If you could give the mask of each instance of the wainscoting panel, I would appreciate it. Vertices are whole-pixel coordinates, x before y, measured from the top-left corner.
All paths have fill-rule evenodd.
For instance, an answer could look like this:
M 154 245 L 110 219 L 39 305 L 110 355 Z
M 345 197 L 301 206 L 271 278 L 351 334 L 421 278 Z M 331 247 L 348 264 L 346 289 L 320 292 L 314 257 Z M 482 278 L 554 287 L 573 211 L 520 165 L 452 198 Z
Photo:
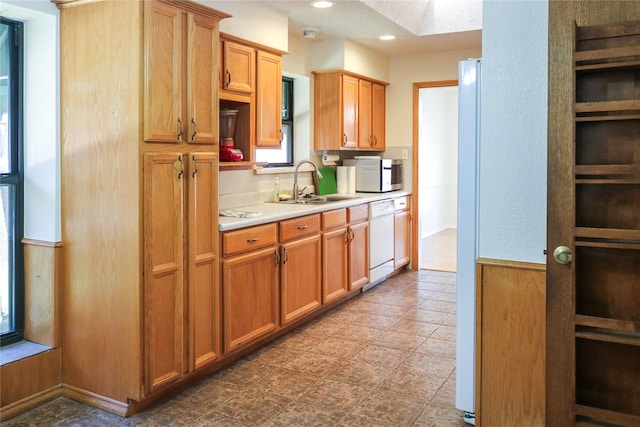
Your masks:
M 546 308 L 546 266 L 539 264 L 483 259 L 478 259 L 476 273 L 477 292 L 476 343 L 476 425 L 496 427 L 507 426 L 544 426 L 545 418 L 545 330 Z

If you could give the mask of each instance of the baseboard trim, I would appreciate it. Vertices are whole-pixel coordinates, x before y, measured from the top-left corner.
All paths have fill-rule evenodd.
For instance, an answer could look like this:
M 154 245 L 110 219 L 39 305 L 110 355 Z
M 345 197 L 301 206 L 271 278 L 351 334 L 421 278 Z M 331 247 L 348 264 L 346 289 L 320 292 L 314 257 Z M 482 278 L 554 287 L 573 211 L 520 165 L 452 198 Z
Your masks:
M 10 404 L 4 407 L 0 408 L 0 421 L 4 421 L 36 407 L 42 404 L 61 396 L 62 394 L 62 388 L 59 384 L 53 387 L 20 400 Z
M 68 398 L 106 411 L 120 416 L 125 418 L 128 414 L 129 408 L 129 404 L 102 396 L 76 387 L 64 384 L 62 386 L 62 395 Z

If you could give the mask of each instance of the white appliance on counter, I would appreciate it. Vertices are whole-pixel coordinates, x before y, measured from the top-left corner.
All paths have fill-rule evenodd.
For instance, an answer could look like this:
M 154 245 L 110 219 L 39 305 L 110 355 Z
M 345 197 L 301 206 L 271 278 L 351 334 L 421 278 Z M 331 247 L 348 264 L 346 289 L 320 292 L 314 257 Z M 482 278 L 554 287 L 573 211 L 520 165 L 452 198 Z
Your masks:
M 456 407 L 464 412 L 464 421 L 475 426 L 475 313 L 476 295 L 475 266 L 478 255 L 479 179 L 480 111 L 480 90 L 481 60 L 472 59 L 459 62 L 458 118 L 458 206 L 457 245 L 457 270 L 456 281 L 457 285 L 456 336 Z
M 363 291 L 367 290 L 384 280 L 394 269 L 394 220 L 395 206 L 393 200 L 389 199 L 369 203 L 369 274 L 370 282 L 363 287 Z

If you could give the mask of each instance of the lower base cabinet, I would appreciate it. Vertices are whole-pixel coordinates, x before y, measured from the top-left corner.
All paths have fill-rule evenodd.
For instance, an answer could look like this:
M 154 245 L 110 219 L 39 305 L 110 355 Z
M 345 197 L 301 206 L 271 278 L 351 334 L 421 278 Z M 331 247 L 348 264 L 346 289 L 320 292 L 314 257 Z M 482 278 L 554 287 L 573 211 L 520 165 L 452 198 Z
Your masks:
M 257 340 L 278 329 L 279 325 L 279 256 L 277 245 L 276 224 L 267 224 L 225 233 L 222 236 L 222 252 L 224 257 L 222 262 L 223 336 L 224 353 L 228 354 Z
M 281 247 L 281 310 L 282 326 L 287 325 L 318 309 L 322 305 L 321 288 L 321 245 L 319 216 L 314 214 L 309 216 L 280 222 L 280 239 L 283 243 Z M 298 238 L 298 236 L 308 236 Z
M 348 276 L 349 290 L 359 289 L 369 282 L 369 233 L 368 210 L 368 204 L 347 208 L 347 213 L 348 229 L 347 227 L 348 241 L 347 249 L 348 255 Z

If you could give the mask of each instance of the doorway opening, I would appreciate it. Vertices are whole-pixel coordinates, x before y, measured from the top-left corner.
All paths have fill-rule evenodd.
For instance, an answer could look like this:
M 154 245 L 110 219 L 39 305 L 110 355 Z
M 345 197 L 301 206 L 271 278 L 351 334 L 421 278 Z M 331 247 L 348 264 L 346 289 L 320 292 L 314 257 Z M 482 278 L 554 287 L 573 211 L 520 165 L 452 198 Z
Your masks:
M 415 122 L 416 127 L 413 157 L 417 163 L 414 167 L 415 173 L 413 186 L 418 189 L 417 212 L 417 227 L 414 231 L 417 253 L 416 261 L 419 269 L 456 272 L 457 250 L 457 180 L 458 158 L 458 81 L 449 81 L 418 83 L 414 84 Z

